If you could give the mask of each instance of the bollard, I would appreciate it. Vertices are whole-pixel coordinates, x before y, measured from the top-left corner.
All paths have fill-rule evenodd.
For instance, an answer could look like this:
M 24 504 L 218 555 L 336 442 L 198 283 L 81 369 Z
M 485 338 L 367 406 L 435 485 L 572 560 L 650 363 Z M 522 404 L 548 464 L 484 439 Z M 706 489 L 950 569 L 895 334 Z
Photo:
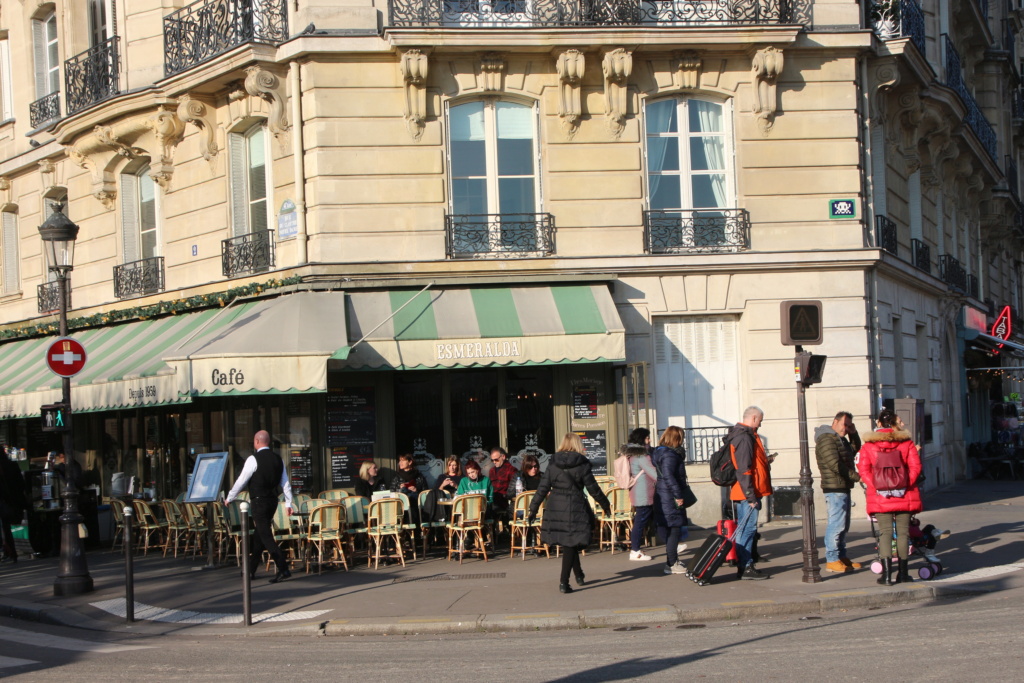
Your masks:
M 124 527 L 124 532 L 123 547 L 125 554 L 125 572 L 126 576 L 125 593 L 126 621 L 130 623 L 134 623 L 134 596 L 133 573 L 133 542 L 132 538 L 133 518 L 133 510 L 131 506 L 126 506 L 123 510 L 125 520 Z
M 242 501 L 239 505 L 241 520 L 241 537 L 242 543 L 241 547 L 242 559 L 243 589 L 243 624 L 248 627 L 252 625 L 251 601 L 251 560 L 249 550 L 250 539 L 248 530 L 249 522 L 249 502 Z

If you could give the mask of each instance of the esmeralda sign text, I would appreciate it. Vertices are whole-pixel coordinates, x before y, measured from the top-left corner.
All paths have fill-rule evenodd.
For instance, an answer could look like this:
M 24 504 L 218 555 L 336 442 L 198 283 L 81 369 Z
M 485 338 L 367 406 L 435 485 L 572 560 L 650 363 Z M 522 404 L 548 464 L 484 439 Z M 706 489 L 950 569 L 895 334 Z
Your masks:
M 436 343 L 436 360 L 471 359 L 515 358 L 522 355 L 521 345 L 519 340 L 508 340 L 504 341 L 483 341 L 459 343 Z

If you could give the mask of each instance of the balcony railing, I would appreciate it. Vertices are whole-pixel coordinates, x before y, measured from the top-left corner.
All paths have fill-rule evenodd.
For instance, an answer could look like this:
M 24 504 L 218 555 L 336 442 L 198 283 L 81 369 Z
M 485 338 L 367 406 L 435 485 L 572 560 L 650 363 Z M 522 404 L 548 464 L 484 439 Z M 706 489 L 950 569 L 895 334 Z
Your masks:
M 700 427 L 688 428 L 684 430 L 685 435 L 686 463 L 708 463 L 712 455 L 721 447 L 723 439 L 731 427 L 722 426 L 720 427 Z
M 1006 164 L 1006 178 L 1009 191 L 1013 197 L 1019 201 L 1019 180 L 1018 169 L 1016 164 L 1011 156 L 1007 155 L 1005 158 Z
M 1009 95 L 1012 119 L 1017 123 L 1024 122 L 1024 89 L 1017 87 L 1011 89 Z
M 652 254 L 671 254 L 697 252 L 723 252 L 750 249 L 750 218 L 748 210 L 737 208 L 724 209 L 701 209 L 674 211 L 653 210 L 644 212 L 645 250 Z
M 945 54 L 945 84 L 957 93 L 967 108 L 966 122 L 990 156 L 996 160 L 997 148 L 997 142 L 996 133 L 981 111 L 974 97 L 968 90 L 964 82 L 960 57 L 948 34 L 943 34 Z
M 118 36 L 113 37 L 65 61 L 66 106 L 68 115 L 76 113 L 119 93 L 119 67 Z
M 237 275 L 264 272 L 275 266 L 275 246 L 273 232 L 266 230 L 260 231 L 222 240 L 222 267 L 224 276 L 229 278 Z
M 191 68 L 235 47 L 248 43 L 278 44 L 288 38 L 286 0 L 200 0 L 164 17 L 165 77 Z
M 976 275 L 970 274 L 967 277 L 966 294 L 974 299 L 978 299 L 980 295 L 979 279 Z
M 674 26 L 811 24 L 811 0 L 389 0 L 389 27 L 399 28 L 424 27 L 469 28 L 493 27 L 534 28 L 576 26 L 600 27 L 647 26 Z
M 930 246 L 919 239 L 913 238 L 911 241 L 913 264 L 915 267 L 927 273 L 931 274 L 930 250 Z
M 37 291 L 38 311 L 41 314 L 53 313 L 60 310 L 60 289 L 58 280 L 38 285 Z M 67 306 L 70 311 L 71 308 L 71 287 L 69 278 L 67 292 Z
M 897 224 L 886 216 L 876 216 L 876 246 L 889 252 L 895 256 L 898 256 L 898 239 Z
M 153 257 L 115 266 L 113 272 L 115 295 L 118 299 L 123 299 L 156 293 L 164 290 L 164 257 Z
M 30 104 L 30 125 L 33 129 L 60 118 L 60 91 L 49 94 L 35 101 Z
M 524 213 L 520 214 L 450 214 L 445 216 L 446 232 L 446 250 L 448 258 L 478 258 L 544 256 L 554 253 L 554 235 L 555 225 L 553 215 L 546 213 Z
M 919 4 L 914 0 L 873 0 L 870 9 L 870 18 L 875 34 L 882 40 L 909 38 L 921 54 L 925 55 L 925 42 L 926 38 L 924 16 Z
M 953 289 L 962 293 L 966 294 L 968 285 L 967 280 L 967 272 L 956 258 L 948 254 L 942 254 L 939 259 L 940 279 L 942 280 Z

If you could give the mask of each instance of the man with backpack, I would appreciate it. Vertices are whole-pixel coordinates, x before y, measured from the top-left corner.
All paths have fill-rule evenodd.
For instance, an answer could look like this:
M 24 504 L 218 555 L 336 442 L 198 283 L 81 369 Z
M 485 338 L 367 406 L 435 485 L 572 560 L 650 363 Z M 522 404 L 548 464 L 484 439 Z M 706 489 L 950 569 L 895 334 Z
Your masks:
M 763 420 L 764 412 L 756 406 L 750 406 L 744 412 L 742 421 L 732 427 L 723 441 L 731 452 L 731 463 L 735 470 L 736 481 L 731 486 L 729 499 L 746 504 L 737 506 L 737 526 L 735 540 L 737 556 L 738 578 L 745 580 L 761 580 L 769 578 L 755 567 L 752 552 L 757 527 L 758 513 L 762 506 L 761 499 L 773 493 L 768 457 L 757 431 Z
M 821 487 L 824 493 L 827 512 L 827 525 L 825 533 L 826 569 L 831 572 L 846 573 L 859 569 L 862 565 L 847 558 L 845 540 L 850 527 L 851 504 L 850 490 L 860 479 L 855 467 L 855 456 L 860 447 L 860 440 L 853 422 L 851 413 L 844 411 L 837 413 L 831 425 L 822 425 L 815 430 L 815 453 L 819 471 Z

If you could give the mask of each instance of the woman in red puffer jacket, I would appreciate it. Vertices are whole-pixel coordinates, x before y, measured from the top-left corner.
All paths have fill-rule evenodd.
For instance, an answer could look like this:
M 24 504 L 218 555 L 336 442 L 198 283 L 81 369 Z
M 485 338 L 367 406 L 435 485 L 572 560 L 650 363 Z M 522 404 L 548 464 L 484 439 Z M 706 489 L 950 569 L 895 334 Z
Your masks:
M 878 415 L 876 431 L 866 435 L 858 456 L 857 469 L 866 487 L 867 514 L 875 515 L 879 530 L 878 551 L 883 567 L 882 575 L 877 582 L 883 585 L 910 581 L 908 570 L 909 548 L 909 524 L 912 514 L 919 512 L 923 509 L 918 483 L 922 468 L 919 453 L 912 440 L 910 433 L 901 429 L 902 423 L 893 411 L 887 408 Z M 878 464 L 879 454 L 893 451 L 897 452 L 907 473 L 905 489 L 879 491 L 876 485 L 876 476 L 880 474 Z M 897 578 L 893 581 L 891 577 L 893 525 L 895 521 L 898 562 Z

